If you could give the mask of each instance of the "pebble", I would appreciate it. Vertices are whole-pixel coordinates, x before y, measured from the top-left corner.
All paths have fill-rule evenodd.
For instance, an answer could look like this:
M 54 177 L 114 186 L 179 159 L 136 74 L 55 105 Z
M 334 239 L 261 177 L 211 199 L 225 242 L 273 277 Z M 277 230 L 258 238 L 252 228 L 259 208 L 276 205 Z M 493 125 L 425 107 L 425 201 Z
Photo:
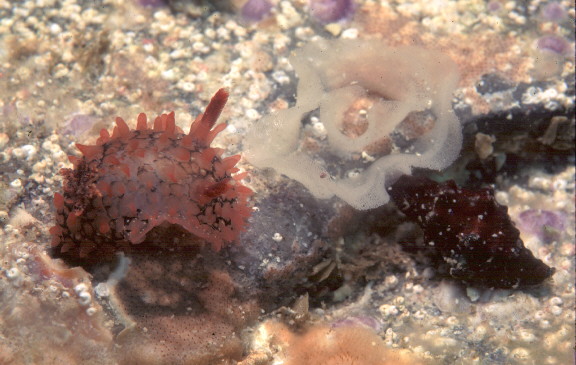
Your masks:
M 210 52 L 210 47 L 205 44 L 202 42 L 194 42 L 192 45 L 192 49 L 195 51 L 202 53 L 206 53 Z
M 349 28 L 345 30 L 344 30 L 341 35 L 341 38 L 346 39 L 357 39 L 359 34 L 359 30 L 356 28 Z
M 272 74 L 272 78 L 277 82 L 282 85 L 285 85 L 290 83 L 290 78 L 284 71 L 278 70 L 280 71 L 274 71 Z
M 42 172 L 46 170 L 48 163 L 49 162 L 45 159 L 43 160 L 38 162 L 33 165 L 32 170 L 32 171 L 37 172 Z
M 379 306 L 379 310 L 380 312 L 385 318 L 398 315 L 399 311 L 397 307 L 393 305 L 386 304 Z
M 6 271 L 6 275 L 8 279 L 13 280 L 17 279 L 20 275 L 20 271 L 16 268 L 11 268 Z
M 526 360 L 530 359 L 530 353 L 527 349 L 519 347 L 512 350 L 511 354 L 511 357 L 517 360 Z
M 8 221 L 8 212 L 7 212 L 3 210 L 1 210 L 0 213 L 0 223 L 4 223 Z
M 80 305 L 85 306 L 86 306 L 91 303 L 92 298 L 90 294 L 88 292 L 84 291 L 83 291 L 79 293 L 78 294 L 78 301 Z
M 188 92 L 192 92 L 196 89 L 196 85 L 192 82 L 189 82 L 182 80 L 177 83 L 177 88 L 178 88 L 183 91 Z
M 414 293 L 418 294 L 423 292 L 424 290 L 424 288 L 419 284 L 417 284 L 413 286 L 413 289 Z
M 110 291 L 109 286 L 107 283 L 100 283 L 94 288 L 95 294 L 99 297 L 107 297 L 110 295 Z
M 543 329 L 547 329 L 551 328 L 551 323 L 547 320 L 541 320 L 538 325 L 539 325 L 539 327 Z
M 14 157 L 18 159 L 23 159 L 25 155 L 25 151 L 21 148 L 14 148 L 12 151 L 13 158 Z
M 422 273 L 422 277 L 426 279 L 430 279 L 434 277 L 435 275 L 435 270 L 431 267 L 426 267 Z
M 280 12 L 281 13 L 277 14 L 276 20 L 278 25 L 281 29 L 286 30 L 294 27 L 302 22 L 302 18 L 298 12 L 293 6 L 291 2 L 287 1 L 281 1 L 280 6 Z
M 53 23 L 51 25 L 50 23 L 49 29 L 50 33 L 51 33 L 54 35 L 58 35 L 62 33 L 62 29 L 59 24 Z
M 550 312 L 554 315 L 557 316 L 561 315 L 563 311 L 561 307 L 556 305 L 552 305 L 550 308 Z
M 169 69 L 164 71 L 161 73 L 162 78 L 168 81 L 175 81 L 178 77 L 177 72 L 173 69 Z
M 459 322 L 458 318 L 454 316 L 451 316 L 447 318 L 446 323 L 451 326 L 456 326 L 460 323 Z
M 0 133 L 0 149 L 2 149 L 6 146 L 9 141 L 9 136 L 5 133 Z
M 426 313 L 420 309 L 413 314 L 413 318 L 418 319 L 416 320 L 421 320 L 425 318 L 426 317 Z
M 532 188 L 540 189 L 542 190 L 549 191 L 551 187 L 551 180 L 543 177 L 532 177 L 529 181 L 528 185 Z
M 534 313 L 534 318 L 537 320 L 541 320 L 545 318 L 546 318 L 546 313 L 544 311 L 540 310 L 539 310 Z
M 501 191 L 497 191 L 495 195 L 495 197 L 498 203 L 504 205 L 508 205 L 510 204 L 510 200 L 509 195 L 508 193 Z
M 466 294 L 468 297 L 472 302 L 476 302 L 480 297 L 480 292 L 479 290 L 475 288 L 467 287 L 466 290 Z
M 398 278 L 394 275 L 389 275 L 388 277 L 387 275 L 384 281 L 384 285 L 383 290 L 388 290 L 393 288 L 397 286 L 399 282 Z
M 550 302 L 551 305 L 557 306 L 561 306 L 563 304 L 563 300 L 559 297 L 552 297 L 549 302 Z
M 15 287 L 20 287 L 24 279 L 22 274 L 20 270 L 18 268 L 14 267 L 13 268 L 6 270 L 6 276 L 12 283 Z
M 395 343 L 398 339 L 398 334 L 391 328 L 387 328 L 386 332 L 385 333 L 385 340 L 387 345 L 390 346 Z
M 87 291 L 88 289 L 87 285 L 83 283 L 80 283 L 74 287 L 74 291 L 78 294 L 82 292 Z
M 325 26 L 325 29 L 334 36 L 337 37 L 342 31 L 342 27 L 340 24 L 336 23 L 330 23 Z
M 6 163 L 10 161 L 11 159 L 11 154 L 4 151 L 2 152 L 0 152 L 0 162 Z
M 486 335 L 488 331 L 486 326 L 482 325 L 479 325 L 474 328 L 473 337 L 475 341 L 479 341 L 485 338 Z
M 531 343 L 535 341 L 536 341 L 536 336 L 531 332 L 525 329 L 521 329 L 518 333 L 520 339 L 525 342 Z
M 245 111 L 247 117 L 252 120 L 257 120 L 261 118 L 261 114 L 255 109 L 254 108 L 250 108 Z
M 170 58 L 174 59 L 174 60 L 186 58 L 190 58 L 192 55 L 190 48 L 180 48 L 173 51 L 169 54 Z
M 23 188 L 22 187 L 22 181 L 19 179 L 14 179 L 10 184 L 11 187 L 17 189 Z

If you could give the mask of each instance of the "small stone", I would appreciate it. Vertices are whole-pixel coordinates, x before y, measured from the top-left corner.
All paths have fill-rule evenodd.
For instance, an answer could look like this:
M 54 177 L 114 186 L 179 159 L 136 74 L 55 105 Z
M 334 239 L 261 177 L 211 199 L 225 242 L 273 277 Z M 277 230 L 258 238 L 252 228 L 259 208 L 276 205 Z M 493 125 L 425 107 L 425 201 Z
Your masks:
M 342 27 L 340 24 L 336 23 L 330 23 L 325 26 L 325 29 L 334 36 L 338 36 L 342 31 Z
M 518 360 L 526 360 L 530 359 L 530 353 L 527 349 L 523 348 L 517 348 L 511 351 L 511 357 Z
M 551 326 L 550 322 L 547 320 L 541 320 L 539 323 L 539 327 L 543 329 L 549 329 Z
M 475 150 L 480 159 L 483 160 L 490 156 L 493 152 L 493 148 L 492 144 L 496 141 L 495 137 L 486 134 L 480 133 L 475 134 Z
M 531 332 L 527 330 L 523 329 L 521 329 L 518 333 L 520 338 L 522 341 L 531 343 L 535 341 L 536 340 L 536 336 Z
M 24 157 L 25 153 L 23 149 L 21 148 L 15 148 L 12 150 L 12 154 L 15 158 L 20 159 L 22 159 Z
M 341 35 L 341 38 L 346 39 L 357 39 L 359 34 L 359 32 L 357 28 L 350 28 L 345 30 L 344 30 Z
M 79 293 L 83 292 L 87 291 L 88 288 L 86 284 L 82 283 L 80 283 L 74 287 L 75 292 L 78 294 L 81 294 Z
M 250 108 L 246 110 L 246 115 L 249 119 L 253 120 L 257 120 L 261 118 L 261 115 L 257 110 L 253 108 Z
M 181 80 L 177 83 L 177 87 L 181 90 L 187 92 L 193 92 L 196 88 L 194 83 Z
M 22 181 L 19 179 L 14 179 L 10 184 L 11 187 L 16 189 L 20 189 L 22 186 Z
M 557 316 L 561 315 L 563 311 L 562 308 L 556 305 L 554 305 L 550 307 L 550 311 L 553 315 Z
M 172 69 L 168 69 L 170 70 L 163 71 L 161 74 L 162 78 L 168 81 L 175 81 L 177 77 L 176 72 Z
M 385 317 L 389 317 L 398 315 L 399 312 L 397 306 L 385 304 L 379 307 L 379 309 L 380 313 Z
M 4 224 L 8 219 L 8 212 L 7 212 L 3 210 L 1 211 L 0 212 L 0 224 Z
M 550 303 L 551 305 L 560 306 L 563 304 L 563 300 L 559 297 L 553 297 L 550 299 Z
M 9 136 L 5 133 L 0 133 L 0 149 L 3 149 L 9 141 Z
M 386 277 L 384 282 L 386 287 L 389 288 L 394 288 L 398 283 L 399 282 L 397 277 L 394 275 L 390 275 Z
M 19 277 L 20 275 L 20 271 L 16 268 L 12 268 L 6 271 L 6 275 L 8 279 L 13 280 Z
M 51 34 L 52 33 L 53 35 L 57 35 L 61 33 L 62 32 L 62 28 L 57 24 L 56 23 L 52 23 L 49 28 Z
M 466 293 L 468 297 L 472 302 L 476 302 L 480 297 L 480 292 L 475 288 L 468 287 L 467 289 L 466 287 Z
M 92 298 L 90 294 L 88 292 L 84 291 L 78 294 L 79 300 L 78 298 L 78 302 L 83 306 L 86 306 L 91 303 Z
M 35 146 L 31 145 L 25 145 L 21 147 L 24 152 L 26 160 L 30 160 L 34 158 L 35 157 L 37 153 L 37 149 Z
M 107 297 L 111 294 L 110 293 L 109 287 L 107 283 L 99 283 L 94 289 L 95 292 L 98 297 Z
M 457 317 L 453 316 L 451 316 L 447 318 L 446 323 L 451 326 L 456 326 L 460 323 Z

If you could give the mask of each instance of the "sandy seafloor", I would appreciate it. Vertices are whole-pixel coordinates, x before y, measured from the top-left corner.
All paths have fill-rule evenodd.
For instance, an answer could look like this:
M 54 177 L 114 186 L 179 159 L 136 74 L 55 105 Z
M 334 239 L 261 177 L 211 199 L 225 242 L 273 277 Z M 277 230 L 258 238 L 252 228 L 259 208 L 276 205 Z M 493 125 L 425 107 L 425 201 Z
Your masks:
M 154 115 L 174 109 L 178 126 L 186 128 L 219 87 L 228 87 L 231 96 L 222 118 L 230 125 L 214 142 L 229 154 L 242 153 L 242 139 L 247 129 L 264 115 L 293 104 L 297 81 L 288 59 L 293 50 L 315 38 L 377 38 L 392 46 L 417 44 L 450 54 L 462 72 L 457 95 L 464 119 L 509 109 L 515 102 L 504 93 L 482 94 L 475 88 L 483 75 L 497 73 L 511 85 L 528 84 L 534 88 L 519 96 L 523 107 L 538 107 L 551 113 L 574 110 L 574 2 L 560 0 L 552 10 L 547 2 L 483 1 L 358 1 L 346 19 L 324 25 L 311 14 L 308 1 L 272 1 L 272 12 L 259 22 L 246 22 L 240 14 L 243 2 L 219 2 L 214 6 L 175 1 L 170 7 L 161 1 L 0 0 L 0 297 L 0 364 L 97 364 L 138 363 L 124 355 L 112 329 L 118 324 L 103 307 L 88 274 L 58 266 L 42 253 L 50 247 L 49 229 L 53 221 L 52 195 L 61 189 L 60 168 L 71 166 L 66 155 L 78 154 L 73 143 L 94 143 L 100 128 L 111 128 L 115 116 L 123 116 L 133 127 L 139 111 Z M 574 188 L 574 119 L 568 116 L 568 146 L 557 147 L 571 155 L 560 168 L 544 170 L 541 164 L 521 167 L 527 178 L 518 183 L 496 178 L 495 192 L 500 202 L 509 206 L 510 217 L 517 222 L 521 213 L 529 209 L 557 212 L 564 218 L 563 228 L 549 239 L 519 224 L 522 239 L 535 255 L 557 270 L 551 281 L 537 288 L 518 290 L 497 290 L 469 287 L 455 281 L 434 279 L 434 269 L 398 254 L 400 271 L 382 269 L 364 285 L 346 282 L 318 308 L 310 308 L 312 321 L 332 323 L 347 317 L 360 322 L 369 322 L 387 349 L 401 349 L 413 359 L 405 363 L 458 364 L 574 364 L 575 247 Z M 289 334 L 276 334 L 287 342 L 279 346 L 256 320 L 242 336 L 243 364 L 283 364 L 290 355 Z M 280 178 L 262 174 L 243 159 L 239 166 L 250 172 L 256 196 Z M 313 364 L 364 364 L 363 358 L 334 357 L 309 361 Z M 538 49 L 539 39 L 552 35 L 559 44 L 552 50 Z M 237 363 L 220 359 L 194 363 Z M 371 363 L 391 364 L 400 363 L 389 359 Z M 274 229 L 261 234 L 278 238 Z M 53 271 L 49 276 L 37 275 L 41 270 Z

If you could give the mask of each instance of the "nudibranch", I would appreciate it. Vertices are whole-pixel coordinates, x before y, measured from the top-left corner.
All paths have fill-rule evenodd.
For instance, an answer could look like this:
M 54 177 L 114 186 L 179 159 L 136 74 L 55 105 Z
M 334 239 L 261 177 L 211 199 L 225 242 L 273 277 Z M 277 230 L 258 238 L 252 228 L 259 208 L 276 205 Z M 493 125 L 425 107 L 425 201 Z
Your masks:
M 553 275 L 555 270 L 533 255 L 520 238 L 520 233 L 507 213 L 507 207 L 497 203 L 493 189 L 484 189 L 472 190 L 459 187 L 451 180 L 441 184 L 426 178 L 405 175 L 389 188 L 389 194 L 400 210 L 411 220 L 419 224 L 424 232 L 425 242 L 439 253 L 450 268 L 450 275 L 454 278 L 473 285 L 495 288 L 515 288 L 540 284 Z
M 174 112 L 158 116 L 151 127 L 144 112 L 138 115 L 136 129 L 131 130 L 123 119 L 118 117 L 111 135 L 103 128 L 95 145 L 76 144 L 83 157 L 69 156 L 74 168 L 60 170 L 64 178 L 63 193 L 55 193 L 56 225 L 51 228 L 52 244 L 56 254 L 73 257 L 84 258 L 95 250 L 114 251 L 143 242 L 152 228 L 165 224 L 178 225 L 198 238 L 210 243 L 213 249 L 218 251 L 225 245 L 237 241 L 252 211 L 247 202 L 253 191 L 240 183 L 247 173 L 236 173 L 240 170 L 235 166 L 240 159 L 240 154 L 223 158 L 224 149 L 211 147 L 212 140 L 225 128 L 226 124 L 215 125 L 228 99 L 228 92 L 221 88 L 212 98 L 205 111 L 194 120 L 187 135 L 176 125 Z

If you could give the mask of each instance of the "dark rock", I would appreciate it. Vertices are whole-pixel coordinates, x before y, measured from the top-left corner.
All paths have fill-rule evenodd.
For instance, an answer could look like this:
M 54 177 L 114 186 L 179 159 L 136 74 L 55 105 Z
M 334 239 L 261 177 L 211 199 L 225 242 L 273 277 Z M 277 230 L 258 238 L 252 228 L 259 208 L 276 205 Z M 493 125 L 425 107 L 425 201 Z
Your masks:
M 476 86 L 476 90 L 481 94 L 488 94 L 508 90 L 514 87 L 514 85 L 508 81 L 496 74 L 484 74 L 481 79 Z

